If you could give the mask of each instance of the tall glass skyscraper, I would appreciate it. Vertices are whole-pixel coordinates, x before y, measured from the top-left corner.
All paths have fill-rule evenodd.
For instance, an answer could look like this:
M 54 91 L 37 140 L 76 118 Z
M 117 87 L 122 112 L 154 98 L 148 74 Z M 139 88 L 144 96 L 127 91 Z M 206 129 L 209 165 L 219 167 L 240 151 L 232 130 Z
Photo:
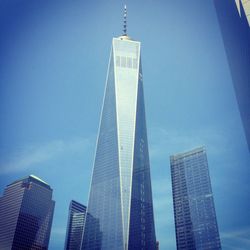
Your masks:
M 174 210 L 175 224 L 177 248 L 179 250 L 203 250 L 208 249 L 219 250 L 221 247 L 218 228 L 210 179 L 206 154 L 205 148 L 201 147 L 188 152 L 174 155 L 170 157 L 172 183 Z
M 33 249 L 34 250 L 47 250 L 48 248 L 53 215 L 55 203 L 52 199 L 52 189 L 48 184 L 34 175 L 30 175 L 30 176 L 16 181 L 8 185 L 5 189 L 4 194 L 0 199 L 0 249 L 7 250 Z
M 144 104 L 142 70 L 140 55 L 140 42 L 132 40 L 126 33 L 126 21 L 125 19 L 124 31 L 124 35 L 117 38 L 113 38 L 105 91 L 95 158 L 88 205 L 86 222 L 83 240 L 83 249 L 127 250 L 128 249 L 156 249 L 156 244 L 153 209 L 150 171 L 147 136 Z
M 250 1 L 238 1 L 239 12 L 234 1 L 222 0 L 214 0 L 214 3 L 220 27 L 221 31 L 228 62 L 230 69 L 234 88 L 243 125 L 245 132 L 246 138 L 248 143 L 249 153 L 250 151 L 250 83 L 250 27 L 248 21 L 250 18 Z M 249 19 L 247 20 L 246 14 L 248 14 Z
M 70 204 L 69 209 L 68 223 L 66 236 L 65 243 L 65 250 L 80 250 L 81 248 L 81 243 L 83 231 L 86 215 L 86 206 L 83 205 L 73 200 L 72 200 Z

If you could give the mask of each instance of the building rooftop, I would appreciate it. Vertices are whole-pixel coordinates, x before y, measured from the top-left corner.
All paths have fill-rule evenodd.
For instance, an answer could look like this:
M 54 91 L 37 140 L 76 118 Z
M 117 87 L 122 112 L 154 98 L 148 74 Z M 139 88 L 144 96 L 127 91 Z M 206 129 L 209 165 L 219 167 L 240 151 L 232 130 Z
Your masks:
M 51 189 L 50 185 L 40 178 L 32 174 L 31 175 L 21 178 L 15 181 L 8 185 L 6 186 L 10 186 L 16 183 L 25 181 L 30 182 L 34 182 L 41 185 L 46 187 L 50 189 Z
M 117 37 L 122 40 L 133 40 L 127 35 L 123 35 L 121 36 Z
M 196 154 L 200 152 L 204 152 L 206 151 L 204 146 L 203 146 L 196 148 L 189 151 L 188 152 L 178 153 L 174 155 L 171 155 L 170 158 L 174 160 L 175 159 L 183 158 Z
M 38 177 L 32 174 L 28 177 L 30 177 L 39 181 L 47 185 L 49 184 L 47 183 Z

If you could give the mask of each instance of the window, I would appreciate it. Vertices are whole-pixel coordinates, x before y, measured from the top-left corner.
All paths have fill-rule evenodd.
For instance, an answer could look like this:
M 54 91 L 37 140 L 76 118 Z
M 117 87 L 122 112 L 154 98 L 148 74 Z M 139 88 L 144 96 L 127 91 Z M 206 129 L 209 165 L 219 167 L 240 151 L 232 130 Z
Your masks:
M 128 68 L 132 68 L 132 58 L 128 57 L 127 58 L 127 66 Z
M 126 57 L 122 56 L 121 59 L 121 67 L 126 67 Z
M 116 56 L 116 66 L 118 66 L 119 68 L 120 64 L 120 56 Z

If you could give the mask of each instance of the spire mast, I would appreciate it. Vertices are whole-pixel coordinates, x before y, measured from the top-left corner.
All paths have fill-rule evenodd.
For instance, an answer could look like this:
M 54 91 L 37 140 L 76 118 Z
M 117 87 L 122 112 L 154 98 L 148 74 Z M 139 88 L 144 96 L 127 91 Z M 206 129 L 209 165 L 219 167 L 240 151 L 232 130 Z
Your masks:
M 125 4 L 124 6 L 124 13 L 123 28 L 123 35 L 126 36 L 127 36 L 127 8 Z

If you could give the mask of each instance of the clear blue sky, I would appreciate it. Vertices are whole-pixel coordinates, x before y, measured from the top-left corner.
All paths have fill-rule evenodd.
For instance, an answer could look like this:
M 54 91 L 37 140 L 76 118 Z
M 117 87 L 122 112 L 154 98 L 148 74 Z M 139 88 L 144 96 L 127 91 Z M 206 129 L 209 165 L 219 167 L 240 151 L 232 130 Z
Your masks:
M 49 183 L 54 190 L 54 197 L 56 204 L 50 242 L 50 250 L 63 249 L 66 229 L 68 208 L 71 199 L 87 204 L 88 194 L 103 95 L 112 38 L 122 34 L 122 11 L 124 2 L 115 0 L 103 1 L 71 0 L 0 0 L 0 192 L 8 184 L 18 178 L 31 174 L 35 174 Z M 250 158 L 238 110 L 218 24 L 212 0 L 138 1 L 128 0 L 128 32 L 131 37 L 142 42 L 142 60 L 147 121 L 151 166 L 155 221 L 157 238 L 160 242 L 160 249 L 175 249 L 175 237 L 169 159 L 170 155 L 202 145 L 206 147 L 221 239 L 224 250 L 237 249 L 250 249 L 250 209 L 249 194 Z

